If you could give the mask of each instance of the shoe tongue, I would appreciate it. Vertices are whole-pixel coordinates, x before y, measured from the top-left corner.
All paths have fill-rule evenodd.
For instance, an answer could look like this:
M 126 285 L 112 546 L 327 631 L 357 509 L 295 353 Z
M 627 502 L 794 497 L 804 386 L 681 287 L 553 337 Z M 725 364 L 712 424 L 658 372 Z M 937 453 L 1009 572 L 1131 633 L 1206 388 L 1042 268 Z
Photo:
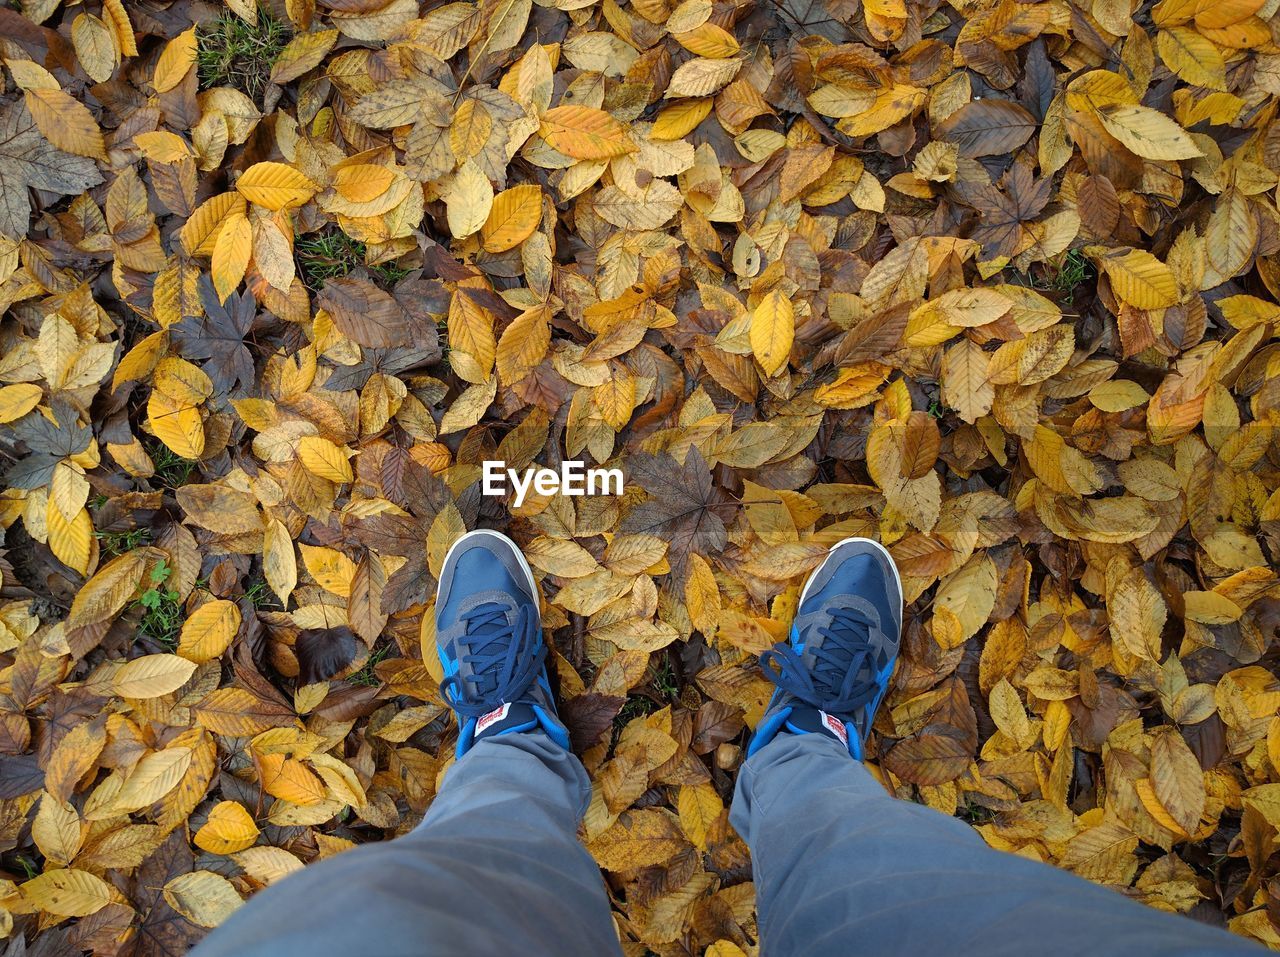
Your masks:
M 488 612 L 502 612 L 501 616 L 491 620 L 470 620 L 467 624 L 465 641 L 469 651 L 477 651 L 483 644 L 486 658 L 502 654 L 506 649 L 496 642 L 489 644 L 490 639 L 514 639 L 513 627 L 508 616 L 507 609 L 496 603 L 488 602 L 476 605 L 472 610 L 482 614 Z M 473 663 L 472 670 L 466 677 L 474 689 L 474 693 L 482 698 L 491 696 L 495 692 L 501 667 L 501 661 L 492 660 L 477 668 Z
M 466 615 L 493 615 L 493 620 L 480 621 L 472 620 L 468 622 L 467 635 L 488 637 L 504 632 L 510 632 L 512 628 L 510 608 L 506 605 L 495 601 L 485 601 L 477 604 L 468 609 Z
M 540 727 L 541 723 L 532 705 L 525 703 L 505 703 L 494 710 L 478 718 L 474 734 L 475 740 L 507 733 L 531 730 Z
M 789 730 L 798 733 L 820 733 L 834 738 L 848 748 L 848 733 L 844 722 L 838 717 L 815 708 L 798 707 L 793 710 L 786 723 Z

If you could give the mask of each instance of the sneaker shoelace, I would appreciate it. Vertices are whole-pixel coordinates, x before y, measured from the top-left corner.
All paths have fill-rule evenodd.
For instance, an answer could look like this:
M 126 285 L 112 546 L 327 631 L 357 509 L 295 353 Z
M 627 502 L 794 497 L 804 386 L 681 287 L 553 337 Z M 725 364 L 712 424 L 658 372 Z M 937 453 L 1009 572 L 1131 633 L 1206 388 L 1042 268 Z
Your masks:
M 831 623 L 816 629 L 822 640 L 813 647 L 813 663 L 811 668 L 790 643 L 781 643 L 763 654 L 760 659 L 765 676 L 779 688 L 809 706 L 835 715 L 851 715 L 872 702 L 880 691 L 870 659 L 872 655 L 871 630 L 873 623 L 859 611 L 849 608 L 837 608 L 830 611 Z M 769 664 L 777 664 L 777 672 L 770 668 Z
M 465 634 L 457 639 L 460 662 L 469 666 L 471 673 L 465 680 L 458 674 L 447 676 L 440 686 L 441 694 L 452 708 L 463 717 L 478 718 L 509 702 L 515 702 L 523 696 L 540 672 L 547 654 L 546 646 L 542 640 L 540 622 L 536 620 L 529 605 L 519 605 L 514 624 L 508 619 L 508 609 L 497 603 L 485 602 L 459 616 L 466 624 Z

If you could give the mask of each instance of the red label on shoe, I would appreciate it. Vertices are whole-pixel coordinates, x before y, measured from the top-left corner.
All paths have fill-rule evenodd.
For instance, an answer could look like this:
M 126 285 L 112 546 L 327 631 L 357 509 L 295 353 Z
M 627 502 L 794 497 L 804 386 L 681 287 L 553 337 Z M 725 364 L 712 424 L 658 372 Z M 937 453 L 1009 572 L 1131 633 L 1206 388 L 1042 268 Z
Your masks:
M 488 727 L 506 718 L 511 707 L 510 703 L 504 703 L 501 707 L 484 715 L 478 719 L 474 734 L 478 735 L 485 731 Z
M 848 736 L 847 731 L 843 722 L 834 716 L 822 711 L 819 712 L 822 724 L 837 738 L 848 748 Z

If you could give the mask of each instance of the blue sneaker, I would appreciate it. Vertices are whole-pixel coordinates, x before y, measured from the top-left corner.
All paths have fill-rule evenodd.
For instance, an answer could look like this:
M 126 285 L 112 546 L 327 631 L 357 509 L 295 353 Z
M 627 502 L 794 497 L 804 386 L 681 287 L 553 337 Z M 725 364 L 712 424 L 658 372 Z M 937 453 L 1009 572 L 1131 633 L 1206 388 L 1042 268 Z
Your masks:
M 439 691 L 458 717 L 459 731 L 456 753 L 461 758 L 479 739 L 518 732 L 541 731 L 568 750 L 568 732 L 558 717 L 545 666 L 547 648 L 542 635 L 539 600 L 533 573 L 517 545 L 501 533 L 482 529 L 465 533 L 447 552 L 440 575 L 435 611 L 437 650 L 445 676 Z
M 864 538 L 848 538 L 837 544 L 804 585 L 789 640 L 760 656 L 764 673 L 777 687 L 748 747 L 749 757 L 781 733 L 824 733 L 840 741 L 854 758 L 861 760 L 875 713 L 887 691 L 899 650 L 902 624 L 903 594 L 899 573 L 888 551 L 880 543 Z

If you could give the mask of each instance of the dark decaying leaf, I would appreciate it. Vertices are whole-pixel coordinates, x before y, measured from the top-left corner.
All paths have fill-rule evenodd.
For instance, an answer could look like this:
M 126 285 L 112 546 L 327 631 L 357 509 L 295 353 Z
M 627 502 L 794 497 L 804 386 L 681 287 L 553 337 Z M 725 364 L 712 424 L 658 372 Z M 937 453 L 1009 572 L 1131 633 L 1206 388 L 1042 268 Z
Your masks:
M 668 554 L 676 575 L 681 576 L 690 553 L 713 554 L 725 545 L 726 537 L 725 524 L 716 512 L 726 505 L 713 483 L 705 462 L 698 450 L 693 447 L 682 464 L 669 455 L 632 455 L 627 462 L 629 478 L 649 493 L 650 499 L 630 512 L 621 525 L 622 531 L 656 535 L 671 543 Z
M 92 160 L 69 154 L 53 146 L 38 131 L 26 106 L 20 100 L 12 100 L 0 107 L 0 235 L 16 240 L 25 236 L 30 222 L 31 208 L 29 192 L 32 188 L 62 195 L 78 193 L 102 182 L 102 176 Z
M 1035 131 L 1037 121 L 1022 105 L 1008 100 L 985 99 L 974 101 L 963 106 L 938 125 L 937 131 L 939 138 L 956 144 L 961 155 L 972 158 L 1010 153 L 1025 143 Z
M 309 684 L 327 680 L 350 664 L 357 651 L 357 640 L 350 628 L 338 627 L 323 629 L 308 629 L 298 635 L 295 645 L 295 651 L 299 666 L 299 678 L 302 683 Z

